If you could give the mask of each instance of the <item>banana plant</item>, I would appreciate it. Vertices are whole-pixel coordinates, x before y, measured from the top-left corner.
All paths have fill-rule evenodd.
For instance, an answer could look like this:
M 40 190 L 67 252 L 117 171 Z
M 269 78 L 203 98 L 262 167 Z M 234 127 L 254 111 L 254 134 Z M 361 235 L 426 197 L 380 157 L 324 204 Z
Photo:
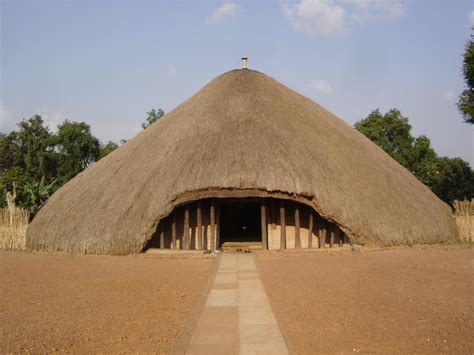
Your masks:
M 44 175 L 39 182 L 37 181 L 30 182 L 25 185 L 23 189 L 27 195 L 27 202 L 29 210 L 32 215 L 36 214 L 36 213 L 52 194 L 56 183 L 56 179 L 50 183 L 46 185 Z

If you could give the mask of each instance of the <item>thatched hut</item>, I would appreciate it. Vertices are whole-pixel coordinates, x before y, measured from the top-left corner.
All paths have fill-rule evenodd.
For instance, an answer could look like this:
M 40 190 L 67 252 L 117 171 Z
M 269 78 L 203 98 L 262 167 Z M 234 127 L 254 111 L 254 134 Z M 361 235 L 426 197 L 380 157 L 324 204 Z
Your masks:
M 439 242 L 456 239 L 456 229 L 449 207 L 441 201 L 424 185 L 377 146 L 345 122 L 311 100 L 286 87 L 272 78 L 257 71 L 243 69 L 228 72 L 214 79 L 190 98 L 112 153 L 77 176 L 57 191 L 40 211 L 29 227 L 26 247 L 36 250 L 110 254 L 125 254 L 139 252 L 150 246 L 181 249 L 214 249 L 227 242 L 260 242 L 263 248 L 324 248 L 350 242 L 362 244 L 384 246 Z

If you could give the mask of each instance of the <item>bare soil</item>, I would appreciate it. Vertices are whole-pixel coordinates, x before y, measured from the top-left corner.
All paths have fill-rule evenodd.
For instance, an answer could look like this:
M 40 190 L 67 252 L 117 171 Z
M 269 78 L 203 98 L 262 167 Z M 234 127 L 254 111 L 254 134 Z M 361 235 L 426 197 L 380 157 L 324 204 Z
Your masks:
M 294 257 L 295 253 L 284 253 L 280 256 L 262 254 L 257 257 L 257 265 L 270 301 L 290 351 L 296 354 L 357 352 L 390 353 L 436 353 L 443 352 L 473 354 L 474 347 L 474 248 L 467 246 L 432 246 L 353 253 L 349 252 L 329 253 L 316 253 Z
M 140 255 L 132 256 L 74 256 L 46 255 L 16 252 L 0 252 L 0 353 L 25 351 L 40 353 L 56 351 L 81 353 L 128 352 L 145 352 L 168 353 L 175 339 L 188 321 L 201 296 L 206 294 L 215 259 L 170 259 Z

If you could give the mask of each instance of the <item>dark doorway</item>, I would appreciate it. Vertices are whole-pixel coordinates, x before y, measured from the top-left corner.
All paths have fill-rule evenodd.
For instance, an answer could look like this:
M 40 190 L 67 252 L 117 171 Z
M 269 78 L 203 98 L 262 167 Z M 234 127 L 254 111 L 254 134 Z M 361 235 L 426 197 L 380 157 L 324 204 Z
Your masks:
M 232 199 L 230 200 L 223 200 L 220 205 L 220 240 L 222 244 L 226 242 L 236 242 L 240 243 L 251 242 L 261 242 L 260 213 L 260 203 L 256 200 Z

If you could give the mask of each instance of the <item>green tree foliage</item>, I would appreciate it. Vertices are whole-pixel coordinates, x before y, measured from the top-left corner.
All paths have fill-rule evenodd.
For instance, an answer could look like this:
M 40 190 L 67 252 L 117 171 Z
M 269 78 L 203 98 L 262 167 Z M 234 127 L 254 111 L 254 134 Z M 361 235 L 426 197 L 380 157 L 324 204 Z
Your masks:
M 55 155 L 54 148 L 51 143 L 52 135 L 50 131 L 44 125 L 41 116 L 34 116 L 29 119 L 21 121 L 18 125 L 18 130 L 9 133 L 0 135 L 0 180 L 4 189 L 13 190 L 13 185 L 20 187 L 19 196 L 20 201 L 23 199 L 21 187 L 29 182 L 37 180 L 38 181 L 43 177 L 48 181 L 52 180 L 56 174 L 55 169 Z
M 101 145 L 98 139 L 92 135 L 90 126 L 83 122 L 72 122 L 67 120 L 59 125 L 56 133 L 52 133 L 38 114 L 28 119 L 22 120 L 18 125 L 18 129 L 7 134 L 0 132 L 0 182 L 1 196 L 0 207 L 5 204 L 5 192 L 13 190 L 14 185 L 17 190 L 17 205 L 28 209 L 34 214 L 53 192 L 73 177 L 101 158 L 108 154 L 118 146 L 111 141 L 105 145 Z
M 458 107 L 464 118 L 465 122 L 472 124 L 474 124 L 474 37 L 472 34 L 470 39 L 467 44 L 464 55 L 463 66 L 463 70 L 464 80 L 466 85 L 466 89 L 460 95 L 458 103 Z
M 453 158 L 441 157 L 439 160 L 439 164 L 440 178 L 432 190 L 441 198 L 447 202 L 451 202 L 457 199 L 457 200 L 470 199 L 474 197 L 474 172 L 468 163 L 460 158 Z
M 98 139 L 91 134 L 90 126 L 83 122 L 71 122 L 67 120 L 58 126 L 58 132 L 52 137 L 51 141 L 56 154 L 56 163 L 57 175 L 61 183 L 66 182 L 97 160 L 100 154 L 100 143 Z
M 383 116 L 378 109 L 370 113 L 368 117 L 356 123 L 355 128 L 372 140 L 396 160 L 405 166 L 410 166 L 413 159 L 413 152 L 414 139 L 411 135 L 411 126 L 406 118 L 401 115 L 400 111 L 393 109 L 388 112 Z
M 439 182 L 440 176 L 438 157 L 431 145 L 430 140 L 426 136 L 422 135 L 414 139 L 412 158 L 408 167 L 417 178 L 426 185 L 433 188 Z
M 38 180 L 43 176 L 49 178 L 51 174 L 51 169 L 54 164 L 54 148 L 51 141 L 52 135 L 48 128 L 44 126 L 41 116 L 36 115 L 27 120 L 24 120 L 19 123 L 19 130 L 15 132 L 11 132 L 9 144 L 16 147 L 16 155 L 14 158 L 17 163 L 14 167 L 20 167 L 24 172 L 28 172 L 28 176 Z
M 162 117 L 163 117 L 165 113 L 164 112 L 162 109 L 157 109 L 159 110 L 152 109 L 151 111 L 147 112 L 148 117 L 146 118 L 144 123 L 142 123 L 142 128 L 145 129 L 158 120 Z
M 99 160 L 106 156 L 116 149 L 117 147 L 118 149 L 118 144 L 114 142 L 110 141 L 109 141 L 104 145 L 101 144 L 100 148 L 99 159 Z
M 365 135 L 411 172 L 422 182 L 426 185 L 439 197 L 446 202 L 450 203 L 455 199 L 474 198 L 474 173 L 468 163 L 459 158 L 439 157 L 431 146 L 430 140 L 425 136 L 413 137 L 411 133 L 411 126 L 406 118 L 397 109 L 393 109 L 382 115 L 379 110 L 374 110 L 365 118 L 355 124 L 355 128 Z
M 32 214 L 36 214 L 37 211 L 42 205 L 51 195 L 54 191 L 56 183 L 56 180 L 54 180 L 48 184 L 45 183 L 45 179 L 43 176 L 40 181 L 28 181 L 23 187 L 24 199 L 25 197 L 24 203 L 29 209 Z

